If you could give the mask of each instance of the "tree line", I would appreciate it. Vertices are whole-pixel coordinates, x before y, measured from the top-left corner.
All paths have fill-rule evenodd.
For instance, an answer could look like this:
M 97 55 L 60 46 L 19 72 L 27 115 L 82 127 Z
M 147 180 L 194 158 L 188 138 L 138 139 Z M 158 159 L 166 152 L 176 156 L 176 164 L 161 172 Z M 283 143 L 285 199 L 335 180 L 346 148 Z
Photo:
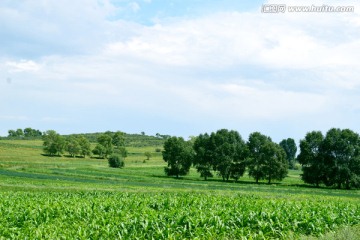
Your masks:
M 33 129 L 29 127 L 24 129 L 19 128 L 15 130 L 8 130 L 8 137 L 11 138 L 32 138 L 41 137 L 43 133 L 39 130 Z
M 72 157 L 80 156 L 82 157 L 91 156 L 96 156 L 103 159 L 108 159 L 110 167 L 123 167 L 124 163 L 123 159 L 127 157 L 127 151 L 125 147 L 125 133 L 119 131 L 114 133 L 109 131 L 102 134 L 97 137 L 97 142 L 94 148 L 92 150 L 90 141 L 86 137 L 82 135 L 72 135 L 65 137 L 59 134 L 53 130 L 48 130 L 42 135 L 44 150 L 44 154 L 51 156 L 61 156 L 65 151 Z
M 309 132 L 300 142 L 300 154 L 296 157 L 297 148 L 294 140 L 290 138 L 282 140 L 279 144 L 273 142 L 271 138 L 258 132 L 251 133 L 246 143 L 237 131 L 230 131 L 225 128 L 209 134 L 205 133 L 186 141 L 181 137 L 172 137 L 167 139 L 164 144 L 163 158 L 167 165 L 164 172 L 169 176 L 180 176 L 188 174 L 191 166 L 195 167 L 202 177 L 206 180 L 216 172 L 225 182 L 232 178 L 236 181 L 246 173 L 258 183 L 261 179 L 270 183 L 274 180 L 280 181 L 287 176 L 288 168 L 293 168 L 297 162 L 303 167 L 301 177 L 304 182 L 318 187 L 322 184 L 339 188 L 360 188 L 360 138 L 358 134 L 348 129 L 343 130 L 334 128 L 329 130 L 325 136 L 319 131 Z
M 167 139 L 164 145 L 163 156 L 164 161 L 169 164 L 165 169 L 165 173 L 169 176 L 174 176 L 178 177 L 187 174 L 191 166 L 194 166 L 200 174 L 206 181 L 208 177 L 213 177 L 213 173 L 217 173 L 225 182 L 232 178 L 236 181 L 243 176 L 247 168 L 249 176 L 253 177 L 257 181 L 266 179 L 270 183 L 274 180 L 281 180 L 287 176 L 288 170 L 288 163 L 285 150 L 278 144 L 273 142 L 270 137 L 264 135 L 258 132 L 254 132 L 249 136 L 249 140 L 245 142 L 237 131 L 230 131 L 226 129 L 222 129 L 210 134 L 201 134 L 197 137 L 189 141 L 185 141 L 182 137 L 174 137 Z

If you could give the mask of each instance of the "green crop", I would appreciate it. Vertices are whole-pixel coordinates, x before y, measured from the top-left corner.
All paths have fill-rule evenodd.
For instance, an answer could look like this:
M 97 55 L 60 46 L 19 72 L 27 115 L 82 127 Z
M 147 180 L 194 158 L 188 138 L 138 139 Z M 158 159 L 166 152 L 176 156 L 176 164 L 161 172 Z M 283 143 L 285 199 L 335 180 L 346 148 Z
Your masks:
M 194 193 L 190 192 L 186 193 L 124 193 L 102 192 L 34 192 L 1 192 L 0 205 L 0 238 L 6 239 L 150 239 L 262 239 L 277 238 L 284 239 L 289 236 L 308 235 L 319 235 L 343 225 L 351 225 L 360 223 L 360 203 L 354 200 L 350 201 L 322 197 L 293 199 L 281 198 L 266 198 L 254 195 L 226 194 L 228 195 Z

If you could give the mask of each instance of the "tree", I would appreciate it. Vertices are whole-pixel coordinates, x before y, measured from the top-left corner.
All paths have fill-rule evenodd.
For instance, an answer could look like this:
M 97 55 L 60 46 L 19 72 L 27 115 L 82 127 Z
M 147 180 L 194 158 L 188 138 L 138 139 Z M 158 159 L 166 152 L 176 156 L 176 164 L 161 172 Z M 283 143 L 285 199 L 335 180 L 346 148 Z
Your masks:
M 181 137 L 171 137 L 165 141 L 164 145 L 164 149 L 162 153 L 164 161 L 167 162 L 168 166 L 164 168 L 166 175 L 171 176 L 176 176 L 177 179 L 179 176 L 188 174 L 189 170 L 191 166 L 193 157 L 193 153 L 192 146 Z
M 111 155 L 113 152 L 112 138 L 110 134 L 105 133 L 105 134 L 100 135 L 97 139 L 97 141 L 98 143 L 93 151 L 94 154 L 99 155 L 100 158 L 107 158 L 107 156 Z
M 279 145 L 283 148 L 286 154 L 286 158 L 288 162 L 289 166 L 290 169 L 294 169 L 295 165 L 295 158 L 297 150 L 297 147 L 295 142 L 294 139 L 290 138 L 286 139 L 283 139 L 280 143 Z
M 228 181 L 230 177 L 235 179 L 237 181 L 239 177 L 243 175 L 245 171 L 246 167 L 246 159 L 248 151 L 245 143 L 242 139 L 240 135 L 237 131 L 230 131 L 226 129 L 222 129 L 210 135 L 210 145 L 211 152 L 210 154 L 213 159 L 213 166 L 214 170 L 218 171 L 220 176 L 224 179 Z
M 152 156 L 151 152 L 147 152 L 149 151 L 145 152 L 144 154 L 147 158 L 147 160 L 151 160 L 150 159 Z
M 326 175 L 325 170 L 324 160 L 322 152 L 322 143 L 324 138 L 323 134 L 319 131 L 313 131 L 306 134 L 305 138 L 300 141 L 300 153 L 297 158 L 298 162 L 302 165 L 303 174 L 301 176 L 302 180 L 306 183 L 313 184 L 318 187 L 324 180 Z
M 327 133 L 322 143 L 322 147 L 321 149 L 323 153 L 326 176 L 324 183 L 329 186 L 336 186 L 339 188 L 344 187 L 348 189 L 352 187 L 360 187 L 360 138 L 358 134 L 348 129 L 340 130 L 342 129 L 331 128 Z
M 76 157 L 76 155 L 80 153 L 81 149 L 81 147 L 78 140 L 79 139 L 74 136 L 71 136 L 67 138 L 65 144 L 65 149 L 69 154 L 72 157 Z
M 276 143 L 272 142 L 271 138 L 262 134 L 258 132 L 253 132 L 255 133 L 250 134 L 249 139 L 247 144 L 249 149 L 250 154 L 249 155 L 250 157 L 248 161 L 249 175 L 253 177 L 256 181 L 256 183 L 263 179 L 267 179 L 269 184 L 271 183 L 271 180 L 278 180 L 280 181 L 287 176 L 288 170 L 288 163 L 286 159 L 286 154 L 284 150 Z
M 264 151 L 264 147 L 266 143 L 271 142 L 271 138 L 264 135 L 259 132 L 255 132 L 250 134 L 247 144 L 249 150 L 249 154 L 248 165 L 249 176 L 253 177 L 256 181 L 257 184 L 260 180 L 265 178 L 265 173 L 264 168 L 266 159 Z
M 24 133 L 22 129 L 21 130 L 20 128 L 16 130 L 16 136 L 19 137 L 24 137 Z
M 119 148 L 120 147 L 125 147 L 125 133 L 118 131 L 113 135 L 112 139 L 112 143 L 115 147 Z
M 120 168 L 124 167 L 124 162 L 121 156 L 119 155 L 114 154 L 112 155 L 108 158 L 108 160 L 109 166 L 115 168 Z
M 284 179 L 287 175 L 288 171 L 288 162 L 286 158 L 286 154 L 282 147 L 277 144 L 272 142 L 273 141 L 267 141 L 263 147 L 264 159 L 265 159 L 264 163 L 265 163 L 262 169 L 264 172 L 264 178 L 268 180 L 268 184 L 270 184 L 272 180 L 276 180 L 280 181 Z
M 105 157 L 105 153 L 106 151 L 104 146 L 100 144 L 97 144 L 93 150 L 92 149 L 92 153 L 95 155 L 97 155 L 100 157 L 98 158 L 103 158 Z
M 211 154 L 210 136 L 206 133 L 205 134 L 201 134 L 195 139 L 193 147 L 194 151 L 194 156 L 193 163 L 197 170 L 202 178 L 203 176 L 205 181 L 209 177 L 213 177 L 212 171 L 213 167 L 213 160 Z
M 61 153 L 63 153 L 64 147 L 65 142 L 63 137 L 59 135 L 56 131 L 52 130 L 47 130 L 43 136 L 43 140 L 44 142 L 43 144 L 44 148 L 44 152 L 49 155 L 52 156 L 56 155 L 56 154 L 60 156 Z
M 9 130 L 8 133 L 8 137 L 16 137 L 17 135 L 15 130 Z
M 88 139 L 83 136 L 78 136 L 77 139 L 78 142 L 80 147 L 80 154 L 85 158 L 86 156 L 90 156 L 91 154 L 91 145 Z

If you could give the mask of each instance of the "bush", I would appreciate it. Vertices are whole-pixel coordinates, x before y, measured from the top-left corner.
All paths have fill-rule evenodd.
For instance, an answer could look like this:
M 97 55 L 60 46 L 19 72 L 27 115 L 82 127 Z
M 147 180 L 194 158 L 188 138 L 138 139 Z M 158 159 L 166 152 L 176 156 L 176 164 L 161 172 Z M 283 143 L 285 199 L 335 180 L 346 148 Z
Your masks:
M 108 159 L 109 166 L 115 168 L 120 168 L 124 167 L 124 163 L 123 158 L 119 155 L 111 155 Z

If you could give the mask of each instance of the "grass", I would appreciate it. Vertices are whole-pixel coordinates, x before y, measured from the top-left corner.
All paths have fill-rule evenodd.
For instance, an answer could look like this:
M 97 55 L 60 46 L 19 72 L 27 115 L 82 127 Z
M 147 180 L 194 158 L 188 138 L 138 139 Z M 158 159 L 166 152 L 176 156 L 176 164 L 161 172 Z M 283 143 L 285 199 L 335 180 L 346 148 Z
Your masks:
M 308 238 L 312 235 L 320 236 L 328 236 L 327 239 L 342 239 L 330 237 L 339 234 L 346 236 L 359 236 L 359 228 L 352 225 L 359 224 L 360 208 L 360 190 L 341 190 L 325 188 L 316 188 L 303 184 L 300 178 L 301 171 L 291 170 L 286 178 L 281 182 L 269 185 L 264 182 L 255 185 L 254 180 L 245 175 L 237 182 L 223 182 L 218 176 L 205 181 L 198 174 L 195 169 L 191 169 L 190 174 L 180 179 L 170 178 L 164 175 L 165 164 L 160 153 L 156 152 L 156 147 L 134 147 L 128 148 L 129 154 L 125 161 L 125 168 L 121 169 L 109 168 L 106 160 L 89 158 L 48 157 L 42 155 L 42 141 L 34 140 L 0 140 L 0 207 L 0 214 L 4 214 L 5 198 L 17 198 L 47 199 L 54 202 L 53 196 L 57 196 L 60 200 L 57 204 L 63 206 L 66 202 L 66 196 L 72 196 L 79 201 L 78 208 L 84 208 L 92 201 L 99 201 L 96 195 L 113 196 L 111 204 L 119 207 L 116 202 L 116 197 L 124 198 L 129 206 L 123 206 L 131 211 L 131 201 L 139 202 L 148 201 L 154 196 L 160 198 L 164 196 L 169 199 L 174 197 L 181 201 L 186 201 L 194 196 L 196 201 L 203 198 L 207 207 L 209 214 L 202 215 L 199 211 L 197 218 L 211 219 L 212 209 L 210 205 L 216 206 L 227 199 L 233 199 L 234 204 L 239 196 L 245 196 L 248 200 L 243 200 L 235 204 L 243 204 L 253 211 L 261 209 L 261 204 L 268 207 L 269 211 L 264 213 L 278 217 L 285 217 L 280 214 L 272 215 L 273 209 L 271 203 L 279 209 L 288 205 L 290 209 L 285 209 L 283 215 L 291 209 L 309 202 L 317 208 L 297 209 L 298 213 L 304 211 L 304 219 L 314 213 L 318 212 L 319 216 L 315 216 L 313 225 L 306 230 L 278 227 L 281 231 L 277 232 L 265 227 L 268 237 L 285 238 L 292 236 L 296 238 Z M 61 232 L 59 228 L 58 235 L 43 235 L 54 222 L 42 221 L 43 232 L 36 233 L 35 225 L 31 220 L 23 222 L 28 226 L 29 234 L 35 238 L 47 238 L 51 237 L 60 238 Z M 199 239 L 220 239 L 243 236 L 234 227 L 228 235 L 212 230 L 207 233 L 204 227 Z M 22 238 L 26 228 L 20 227 L 14 232 L 9 231 L 5 238 Z M 90 233 L 86 234 L 89 229 L 76 225 L 85 235 L 69 233 L 79 237 L 92 238 Z M 148 220 L 159 221 L 158 216 L 151 215 L 151 211 L 147 207 Z M 256 239 L 262 237 L 256 234 L 256 226 L 253 231 L 249 228 L 247 233 Z M 112 225 L 113 230 L 103 236 L 113 237 L 118 229 L 116 225 Z M 315 218 L 328 218 L 329 225 L 322 225 Z M 184 210 L 179 204 L 179 211 L 186 211 L 195 206 L 189 204 Z M 153 157 L 146 161 L 145 151 L 151 152 Z M 17 207 L 22 210 L 27 203 L 19 201 Z M 219 213 L 220 221 L 225 221 L 228 217 Z M 170 234 L 174 239 L 179 237 L 175 231 Z M 194 238 L 194 232 L 190 230 L 188 238 Z M 100 222 L 93 225 L 99 227 L 105 226 Z M 14 216 L 12 228 L 16 225 L 16 216 Z M 0 233 L 0 240 L 6 231 L 3 229 Z M 228 211 L 227 207 L 220 205 L 224 212 Z M 151 237 L 157 238 L 153 228 Z M 36 212 L 35 204 L 29 208 Z M 282 220 L 289 221 L 295 224 L 295 219 Z M 262 224 L 267 224 L 273 220 L 266 220 Z M 123 236 L 134 237 L 135 235 L 127 235 L 124 232 Z M 339 209 L 334 214 L 331 209 Z M 52 212 L 50 205 L 46 210 Z M 171 226 L 175 228 L 180 227 L 176 224 Z M 87 197 L 81 198 L 83 192 Z M 116 216 L 109 219 L 116 220 Z M 66 217 L 60 214 L 59 218 Z M 174 201 L 175 205 L 181 203 Z M 76 211 L 75 208 L 68 211 Z M 234 219 L 228 219 L 231 223 Z M 346 215 L 341 215 L 343 211 Z

